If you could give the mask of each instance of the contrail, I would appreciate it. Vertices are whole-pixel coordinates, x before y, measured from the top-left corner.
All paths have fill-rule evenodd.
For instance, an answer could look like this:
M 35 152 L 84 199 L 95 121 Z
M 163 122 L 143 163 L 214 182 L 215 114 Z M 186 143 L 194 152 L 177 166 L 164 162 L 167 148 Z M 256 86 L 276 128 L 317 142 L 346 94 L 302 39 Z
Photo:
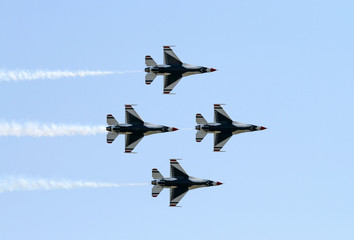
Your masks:
M 15 136 L 20 137 L 24 136 L 41 137 L 69 136 L 82 135 L 86 136 L 87 135 L 92 135 L 101 134 L 107 132 L 104 125 L 95 126 L 81 125 L 70 124 L 72 125 L 60 124 L 44 124 L 32 122 L 28 122 L 23 124 L 16 123 L 12 123 L 0 122 L 0 136 Z
M 0 70 L 0 82 L 11 81 L 35 80 L 40 79 L 55 79 L 73 77 L 78 77 L 97 76 L 117 74 L 125 74 L 129 73 L 142 72 L 140 71 L 89 71 L 85 70 L 75 71 L 62 71 L 58 70 L 54 71 L 42 70 L 18 70 L 10 71 Z
M 184 128 L 182 129 L 178 129 L 184 131 L 190 131 L 195 129 L 191 128 Z
M 67 189 L 67 190 L 71 189 L 82 188 L 114 188 L 126 186 L 141 186 L 150 185 L 147 183 L 127 183 L 123 184 L 111 183 L 99 182 L 83 181 L 59 180 L 40 179 L 21 177 L 15 177 L 12 176 L 8 177 L 4 177 L 0 179 L 0 193 L 8 192 L 21 191 L 27 191 L 46 190 Z

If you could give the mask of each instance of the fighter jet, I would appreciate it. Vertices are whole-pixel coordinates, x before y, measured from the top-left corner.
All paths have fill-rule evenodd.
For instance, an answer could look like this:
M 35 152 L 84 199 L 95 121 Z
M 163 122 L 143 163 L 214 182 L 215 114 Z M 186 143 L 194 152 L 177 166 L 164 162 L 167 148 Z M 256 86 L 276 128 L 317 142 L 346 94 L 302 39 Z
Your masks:
M 170 178 L 164 178 L 161 174 L 156 168 L 152 169 L 152 176 L 154 180 L 150 183 L 155 186 L 152 189 L 152 197 L 157 197 L 161 191 L 165 188 L 170 188 L 170 207 L 176 207 L 179 202 L 185 195 L 189 190 L 191 190 L 202 187 L 207 187 L 221 185 L 222 183 L 220 182 L 197 178 L 190 176 L 184 170 L 177 161 L 176 159 L 170 159 Z
M 262 130 L 266 130 L 266 127 L 249 124 L 240 123 L 232 120 L 228 115 L 223 109 L 220 104 L 214 104 L 214 123 L 208 123 L 205 119 L 200 113 L 196 114 L 196 121 L 198 125 L 194 128 L 197 130 L 196 137 L 196 142 L 201 142 L 205 136 L 209 133 L 214 133 L 214 151 L 219 152 L 223 147 L 226 143 L 233 135 L 245 132 L 250 132 Z
M 107 143 L 112 143 L 116 138 L 120 134 L 125 134 L 125 153 L 131 153 L 136 146 L 142 139 L 145 136 L 158 133 L 170 132 L 178 130 L 177 128 L 160 125 L 151 124 L 151 123 L 144 122 L 131 105 L 125 105 L 125 115 L 126 123 L 118 123 L 116 119 L 110 114 L 107 115 L 107 124 L 110 125 L 105 128 L 108 132 L 107 137 Z
M 145 79 L 145 84 L 150 85 L 157 75 L 164 75 L 164 87 L 163 94 L 169 94 L 172 90 L 183 77 L 195 74 L 199 74 L 204 73 L 216 71 L 216 69 L 199 66 L 195 66 L 184 63 L 179 59 L 169 46 L 163 46 L 164 54 L 164 64 L 158 65 L 149 55 L 145 57 L 145 63 L 147 67 L 145 68 L 145 72 L 147 72 Z

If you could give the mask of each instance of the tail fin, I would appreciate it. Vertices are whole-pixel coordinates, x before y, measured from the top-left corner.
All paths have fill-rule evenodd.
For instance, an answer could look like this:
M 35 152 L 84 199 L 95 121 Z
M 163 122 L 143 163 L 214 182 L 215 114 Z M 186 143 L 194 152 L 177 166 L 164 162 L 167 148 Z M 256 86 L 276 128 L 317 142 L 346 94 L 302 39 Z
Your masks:
M 203 139 L 207 134 L 207 132 L 202 130 L 198 130 L 200 131 L 197 131 L 196 136 L 196 142 L 201 142 Z
M 163 179 L 164 178 L 160 172 L 155 168 L 153 169 L 152 170 L 152 178 L 155 179 Z
M 197 124 L 207 124 L 207 122 L 204 117 L 200 114 L 198 114 L 200 113 L 196 114 L 196 120 Z
M 163 189 L 163 187 L 159 186 L 154 186 L 152 189 L 152 197 L 157 197 L 159 194 Z
M 118 125 L 118 123 L 116 119 L 114 118 L 112 114 L 108 114 L 107 117 L 107 124 L 110 125 Z
M 109 132 L 107 135 L 107 143 L 109 143 L 109 144 L 113 142 L 116 138 L 118 135 L 118 133 L 116 132 Z
M 151 56 L 147 55 L 145 58 L 145 62 L 146 66 L 152 66 L 153 67 L 157 65 L 157 64 L 153 59 Z
M 154 73 L 147 73 L 145 77 L 145 82 L 147 85 L 151 84 L 154 79 L 155 79 L 157 75 Z

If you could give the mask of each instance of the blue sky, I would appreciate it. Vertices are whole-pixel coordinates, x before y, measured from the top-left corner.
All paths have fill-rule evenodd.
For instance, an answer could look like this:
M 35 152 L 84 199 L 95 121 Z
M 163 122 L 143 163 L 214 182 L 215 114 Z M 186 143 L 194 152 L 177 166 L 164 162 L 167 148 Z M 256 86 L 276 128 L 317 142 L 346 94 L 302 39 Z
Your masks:
M 124 183 L 151 182 L 151 169 L 156 167 L 165 175 L 169 175 L 169 158 L 183 158 L 181 163 L 185 170 L 193 176 L 225 182 L 223 186 L 193 190 L 180 202 L 181 208 L 169 208 L 169 193 L 165 190 L 156 198 L 151 198 L 151 186 L 141 186 L 114 188 L 17 192 L 0 194 L 0 239 L 56 240 L 99 239 L 178 239 L 182 237 L 198 239 L 290 239 L 354 239 L 353 147 L 354 143 L 353 58 L 354 54 L 353 1 L 268 1 L 203 1 L 155 2 L 137 1 L 0 1 L 0 69 L 4 71 L 15 70 L 90 70 L 131 71 L 144 69 L 144 55 L 151 55 L 158 63 L 162 63 L 162 46 L 173 44 L 175 53 L 186 63 L 217 68 L 217 72 L 184 78 L 174 90 L 177 95 L 167 96 L 162 94 L 162 78 L 158 77 L 150 86 L 145 85 L 143 72 L 95 77 L 24 81 L 20 82 L 0 82 L 0 120 L 4 121 L 99 125 L 105 124 L 106 113 L 112 113 L 121 123 L 124 119 L 124 104 L 138 104 L 135 109 L 145 121 L 186 129 L 195 127 L 195 113 L 202 113 L 207 120 L 213 120 L 213 103 L 225 103 L 224 109 L 236 121 L 266 126 L 266 131 L 236 135 L 224 147 L 225 153 L 212 153 L 213 136 L 209 135 L 200 143 L 195 143 L 195 130 L 186 130 L 146 137 L 136 148 L 137 154 L 124 154 L 124 138 L 120 135 L 112 145 L 105 144 L 105 135 L 43 138 L 23 137 L 0 137 L 0 177 L 11 176 Z

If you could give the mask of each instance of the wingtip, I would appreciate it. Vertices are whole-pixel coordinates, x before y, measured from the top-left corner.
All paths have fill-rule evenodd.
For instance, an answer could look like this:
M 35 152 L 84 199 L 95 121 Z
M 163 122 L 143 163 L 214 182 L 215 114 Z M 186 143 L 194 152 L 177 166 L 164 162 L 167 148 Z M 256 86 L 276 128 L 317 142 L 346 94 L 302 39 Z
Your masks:
M 176 158 L 174 159 L 170 159 L 170 162 L 177 162 L 177 160 L 183 160 L 180 158 Z

